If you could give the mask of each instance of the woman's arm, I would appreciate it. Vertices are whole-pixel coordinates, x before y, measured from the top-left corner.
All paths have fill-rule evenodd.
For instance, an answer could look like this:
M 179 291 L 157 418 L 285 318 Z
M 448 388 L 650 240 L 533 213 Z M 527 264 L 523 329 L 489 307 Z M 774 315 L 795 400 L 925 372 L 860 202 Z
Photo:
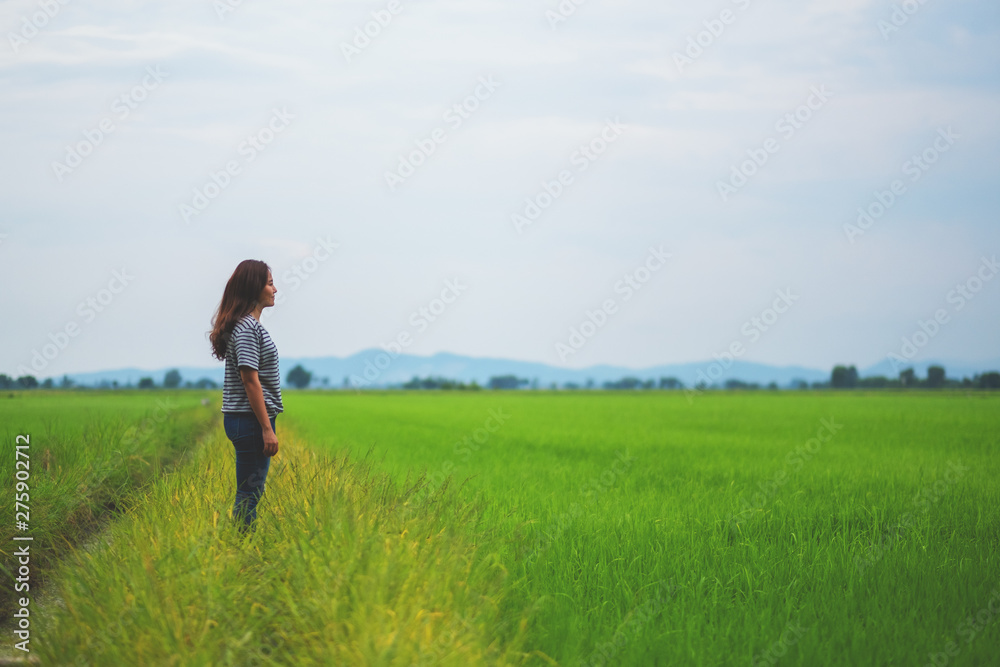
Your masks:
M 253 411 L 262 427 L 263 432 L 264 448 L 263 453 L 268 456 L 272 456 L 278 453 L 279 446 L 277 437 L 272 428 L 268 415 L 261 385 L 259 379 L 257 370 L 247 367 L 239 367 L 240 375 Z

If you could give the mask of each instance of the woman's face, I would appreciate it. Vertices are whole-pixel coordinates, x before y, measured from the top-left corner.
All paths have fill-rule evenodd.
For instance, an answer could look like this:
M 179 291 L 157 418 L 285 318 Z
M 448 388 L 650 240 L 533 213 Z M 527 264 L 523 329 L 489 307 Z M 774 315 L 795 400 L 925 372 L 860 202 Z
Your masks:
M 268 281 L 258 298 L 259 303 L 264 307 L 269 307 L 275 304 L 275 295 L 277 291 L 276 287 L 274 286 L 273 279 L 271 272 L 269 270 L 268 275 Z

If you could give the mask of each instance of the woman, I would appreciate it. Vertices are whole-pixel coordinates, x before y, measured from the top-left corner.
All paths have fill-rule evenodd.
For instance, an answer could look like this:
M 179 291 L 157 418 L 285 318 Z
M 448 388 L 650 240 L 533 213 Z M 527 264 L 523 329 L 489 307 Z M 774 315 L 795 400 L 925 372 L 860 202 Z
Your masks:
M 233 511 L 233 517 L 242 534 L 254 529 L 258 502 L 263 493 L 271 456 L 277 455 L 279 444 L 275 432 L 276 415 L 283 411 L 277 349 L 259 320 L 263 308 L 274 306 L 276 290 L 269 267 L 264 261 L 244 260 L 236 268 L 225 288 L 220 305 L 212 320 L 213 328 L 209 336 L 214 357 L 226 361 L 222 409 L 226 434 L 235 447 L 237 488 Z

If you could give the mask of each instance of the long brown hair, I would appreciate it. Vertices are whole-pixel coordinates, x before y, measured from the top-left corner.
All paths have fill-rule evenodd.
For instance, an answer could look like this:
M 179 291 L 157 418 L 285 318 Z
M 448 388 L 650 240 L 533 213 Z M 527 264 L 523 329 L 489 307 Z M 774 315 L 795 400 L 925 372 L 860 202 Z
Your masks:
M 236 268 L 227 283 L 219 306 L 211 321 L 213 328 L 209 335 L 213 356 L 219 360 L 225 360 L 229 337 L 236 323 L 256 308 L 260 294 L 268 282 L 269 267 L 264 261 L 247 259 L 241 262 Z

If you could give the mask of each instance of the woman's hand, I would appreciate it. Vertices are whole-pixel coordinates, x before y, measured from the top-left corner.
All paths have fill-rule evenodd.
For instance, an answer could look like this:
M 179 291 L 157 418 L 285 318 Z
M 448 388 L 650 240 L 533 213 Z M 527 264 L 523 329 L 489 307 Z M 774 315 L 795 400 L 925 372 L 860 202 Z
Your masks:
M 279 444 L 275 433 L 268 424 L 268 428 L 263 433 L 263 438 L 264 444 L 263 453 L 267 456 L 273 456 L 277 454 L 279 450 Z

